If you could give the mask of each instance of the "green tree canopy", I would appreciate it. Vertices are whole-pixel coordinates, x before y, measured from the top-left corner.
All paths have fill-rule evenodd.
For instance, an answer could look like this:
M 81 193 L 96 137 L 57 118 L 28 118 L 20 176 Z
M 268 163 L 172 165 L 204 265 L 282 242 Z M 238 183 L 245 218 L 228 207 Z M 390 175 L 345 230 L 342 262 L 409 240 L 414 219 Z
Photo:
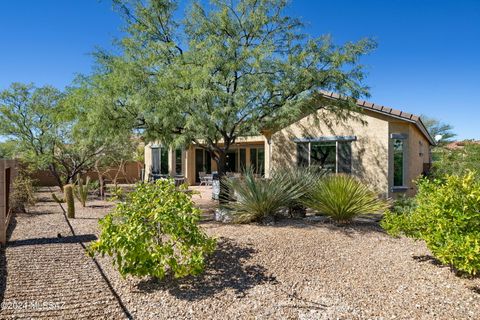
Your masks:
M 121 55 L 114 55 L 103 52 L 97 52 L 97 72 L 82 84 L 95 93 L 97 101 L 96 118 L 104 124 L 109 123 L 118 130 L 138 130 L 148 141 L 159 140 L 167 144 L 183 145 L 194 143 L 210 152 L 222 175 L 224 169 L 226 152 L 239 136 L 257 135 L 264 130 L 273 130 L 320 106 L 336 110 L 355 108 L 355 99 L 368 94 L 368 88 L 363 84 L 364 74 L 359 58 L 373 49 L 376 43 L 368 39 L 336 46 L 329 36 L 312 38 L 303 33 L 303 24 L 298 20 L 285 14 L 286 0 L 264 0 L 212 1 L 210 5 L 194 2 L 182 20 L 176 19 L 177 2 L 168 0 L 132 1 L 115 0 L 115 4 L 125 19 L 126 36 L 119 41 Z M 342 95 L 346 98 L 338 103 L 324 99 L 318 90 L 331 90 Z
M 442 122 L 437 119 L 433 118 L 424 115 L 420 115 L 423 123 L 429 132 L 432 137 L 436 140 L 439 145 L 443 145 L 447 143 L 452 141 L 452 139 L 457 135 L 453 131 L 453 126 Z
M 129 150 L 129 144 L 123 143 L 122 137 L 118 135 L 109 135 L 92 125 L 93 121 L 84 103 L 79 103 L 77 92 L 72 89 L 64 93 L 52 87 L 48 86 L 38 88 L 32 85 L 14 83 L 6 90 L 0 92 L 0 134 L 8 138 L 9 143 L 15 143 L 15 152 L 20 158 L 34 169 L 47 169 L 54 177 L 60 187 L 69 182 L 79 173 L 90 169 L 98 159 L 109 159 L 113 151 L 121 150 L 122 154 L 130 150 L 132 158 L 134 150 L 133 145 Z M 121 147 L 117 145 L 121 142 Z

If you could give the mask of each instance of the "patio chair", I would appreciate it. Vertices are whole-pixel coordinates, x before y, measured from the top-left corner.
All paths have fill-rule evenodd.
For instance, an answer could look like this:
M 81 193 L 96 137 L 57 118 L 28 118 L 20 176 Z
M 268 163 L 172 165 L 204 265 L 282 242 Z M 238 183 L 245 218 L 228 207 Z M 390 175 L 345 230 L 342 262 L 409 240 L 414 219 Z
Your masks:
M 205 182 L 207 186 L 212 186 L 213 178 L 213 174 L 206 174 L 204 178 Z
M 181 175 L 176 175 L 172 178 L 174 179 L 175 186 L 177 186 L 177 187 L 185 183 L 185 176 Z
M 200 183 L 200 187 L 202 185 L 207 185 L 206 172 L 202 171 L 201 171 L 197 174 L 199 174 Z

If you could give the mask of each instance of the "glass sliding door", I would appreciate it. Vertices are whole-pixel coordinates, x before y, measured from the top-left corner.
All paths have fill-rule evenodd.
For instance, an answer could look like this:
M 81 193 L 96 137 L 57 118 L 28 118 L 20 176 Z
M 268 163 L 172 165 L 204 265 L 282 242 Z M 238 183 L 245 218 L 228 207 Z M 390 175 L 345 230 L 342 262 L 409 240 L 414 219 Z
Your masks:
M 161 146 L 153 146 L 151 147 L 152 153 L 152 164 L 151 173 L 154 174 L 168 174 L 168 148 Z
M 196 182 L 200 182 L 199 176 L 199 172 L 204 172 L 208 174 L 212 173 L 211 172 L 211 157 L 210 152 L 207 151 L 203 149 L 198 148 L 196 149 L 195 150 L 195 176 Z
M 250 165 L 254 173 L 264 176 L 265 161 L 265 151 L 263 147 L 254 147 L 250 148 Z
M 237 150 L 232 150 L 227 152 L 226 156 L 225 171 L 228 172 L 238 172 L 237 167 L 238 162 L 237 161 Z
M 177 175 L 181 175 L 183 174 L 182 165 L 182 153 L 183 155 L 182 149 L 176 149 L 175 152 L 175 174 Z

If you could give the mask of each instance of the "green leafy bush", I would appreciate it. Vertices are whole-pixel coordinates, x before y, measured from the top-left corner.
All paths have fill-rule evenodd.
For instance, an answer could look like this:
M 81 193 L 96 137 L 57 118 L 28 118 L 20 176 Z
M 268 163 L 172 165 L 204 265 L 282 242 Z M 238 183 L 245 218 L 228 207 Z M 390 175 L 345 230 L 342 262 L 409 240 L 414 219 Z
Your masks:
M 281 209 L 287 208 L 293 201 L 303 195 L 302 187 L 288 180 L 288 176 L 286 172 L 274 172 L 271 179 L 265 179 L 257 177 L 251 170 L 246 170 L 242 178 L 226 178 L 225 182 L 229 189 L 233 191 L 236 199 L 228 203 L 227 208 L 231 210 L 232 216 L 234 221 L 240 223 L 245 223 L 257 221 L 265 222 L 275 218 Z
M 391 235 L 397 236 L 401 234 L 417 239 L 424 240 L 432 254 L 441 262 L 452 266 L 459 271 L 474 275 L 480 270 L 480 182 L 473 171 L 461 176 L 451 175 L 439 180 L 429 180 L 425 178 L 418 181 L 418 193 L 416 197 L 416 208 L 410 212 L 400 214 L 391 212 L 386 214 L 381 224 Z
M 355 177 L 347 175 L 331 175 L 320 180 L 309 192 L 304 202 L 306 206 L 328 216 L 334 220 L 343 223 L 348 222 L 356 216 L 363 214 L 370 214 L 386 210 L 389 207 L 387 202 L 378 198 L 377 194 L 371 190 Z
M 199 227 L 197 223 L 200 217 L 200 211 L 195 206 L 188 194 L 176 189 L 173 181 L 160 179 L 154 184 L 138 184 L 135 190 L 127 195 L 125 201 L 118 204 L 114 211 L 99 222 L 102 229 L 99 239 L 90 245 L 89 251 L 92 255 L 96 253 L 112 256 L 114 264 L 122 275 L 146 276 L 147 275 L 162 278 L 168 274 L 180 277 L 199 274 L 203 270 L 206 255 L 214 251 L 216 241 L 205 234 Z
M 415 197 L 411 197 L 404 195 L 403 195 L 396 199 L 393 203 L 391 211 L 398 214 L 404 214 L 409 213 L 416 209 L 416 201 Z

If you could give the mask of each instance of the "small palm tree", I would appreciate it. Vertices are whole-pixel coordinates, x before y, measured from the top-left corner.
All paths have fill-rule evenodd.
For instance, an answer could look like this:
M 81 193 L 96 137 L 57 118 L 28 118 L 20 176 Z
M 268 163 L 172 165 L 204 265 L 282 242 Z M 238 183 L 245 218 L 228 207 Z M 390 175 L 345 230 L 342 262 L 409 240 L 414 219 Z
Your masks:
M 346 175 L 331 175 L 321 180 L 310 191 L 304 201 L 306 206 L 328 216 L 337 222 L 344 223 L 350 222 L 354 217 L 364 214 L 372 214 L 378 212 L 387 210 L 389 206 L 387 201 L 381 199 L 358 179 L 352 176 Z

